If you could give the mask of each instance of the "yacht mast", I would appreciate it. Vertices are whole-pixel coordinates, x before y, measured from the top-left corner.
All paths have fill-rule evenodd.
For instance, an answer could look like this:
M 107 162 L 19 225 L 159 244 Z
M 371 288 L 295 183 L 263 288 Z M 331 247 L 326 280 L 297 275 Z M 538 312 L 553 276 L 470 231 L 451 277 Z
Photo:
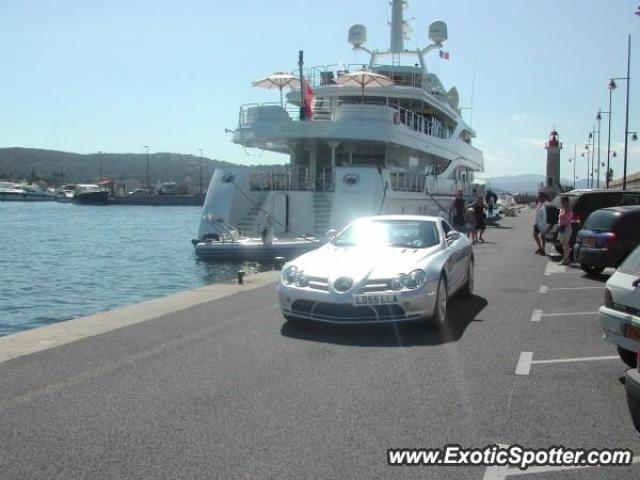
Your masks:
M 406 0 L 392 0 L 391 40 L 390 45 L 390 51 L 393 53 L 400 53 L 404 52 L 404 26 L 403 11 L 407 4 Z

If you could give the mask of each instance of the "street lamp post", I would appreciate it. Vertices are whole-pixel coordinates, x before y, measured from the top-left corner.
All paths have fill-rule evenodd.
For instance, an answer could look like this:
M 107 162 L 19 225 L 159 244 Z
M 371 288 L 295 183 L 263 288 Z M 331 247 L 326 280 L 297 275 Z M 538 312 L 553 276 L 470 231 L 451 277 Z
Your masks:
M 626 101 L 625 126 L 625 142 L 624 153 L 623 176 L 623 190 L 627 189 L 626 188 L 627 166 L 628 156 L 628 149 L 629 121 L 629 104 L 630 82 L 630 62 L 631 54 L 630 56 L 631 42 L 631 36 L 629 33 L 628 38 L 627 64 Z M 634 134 L 637 140 L 637 135 L 635 132 Z
M 596 119 L 598 123 L 597 133 L 598 139 L 598 146 L 597 151 L 598 153 L 597 158 L 596 181 L 596 188 L 600 188 L 599 181 L 600 183 L 600 150 L 601 128 L 601 121 L 602 117 L 600 108 L 596 116 Z M 594 140 L 595 143 L 595 137 Z M 595 149 L 594 152 L 595 154 Z
M 146 154 L 146 194 L 148 195 L 150 190 L 149 177 L 149 146 L 145 144 Z
M 200 158 L 200 180 L 199 193 L 202 194 L 203 182 L 203 149 L 201 148 L 199 148 Z
M 103 172 L 102 153 L 104 152 L 100 151 L 98 152 L 99 158 L 99 181 L 101 181 L 103 177 Z

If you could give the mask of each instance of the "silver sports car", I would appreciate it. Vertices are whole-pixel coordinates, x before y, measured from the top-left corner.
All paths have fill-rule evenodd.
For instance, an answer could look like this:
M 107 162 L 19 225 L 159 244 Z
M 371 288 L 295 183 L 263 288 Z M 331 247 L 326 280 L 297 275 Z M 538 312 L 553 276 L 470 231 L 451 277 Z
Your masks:
M 423 319 L 437 327 L 446 321 L 448 299 L 460 289 L 464 295 L 471 295 L 473 287 L 474 257 L 471 243 L 466 236 L 454 230 L 447 221 L 439 217 L 404 215 L 387 215 L 360 218 L 347 226 L 328 243 L 320 248 L 290 261 L 283 267 L 278 288 L 280 307 L 285 318 L 311 320 L 335 323 L 381 323 Z

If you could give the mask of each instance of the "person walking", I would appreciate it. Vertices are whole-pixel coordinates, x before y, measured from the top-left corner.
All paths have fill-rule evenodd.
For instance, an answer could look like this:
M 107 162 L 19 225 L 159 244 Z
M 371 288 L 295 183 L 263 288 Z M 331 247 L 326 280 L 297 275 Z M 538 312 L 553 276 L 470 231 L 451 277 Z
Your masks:
M 571 261 L 570 260 L 571 251 L 570 244 L 572 233 L 572 229 L 573 211 L 570 205 L 569 196 L 561 196 L 561 207 L 558 219 L 559 230 L 558 235 L 558 239 L 562 245 L 563 249 L 563 257 L 560 265 L 570 265 Z
M 452 209 L 450 213 L 450 216 L 452 219 L 453 228 L 459 232 L 466 233 L 465 208 L 465 200 L 463 196 L 463 191 L 459 189 L 457 196 L 454 200 Z
M 482 196 L 478 196 L 476 201 L 474 205 L 474 211 L 475 231 L 477 236 L 477 242 L 481 243 L 485 243 L 485 240 L 483 238 L 484 232 L 486 228 L 485 213 L 484 211 L 485 207 L 484 201 Z
M 545 250 L 546 246 L 545 235 L 549 228 L 547 220 L 546 208 L 548 204 L 546 195 L 544 192 L 540 192 L 537 197 L 536 202 L 535 219 L 533 227 L 533 237 L 538 247 L 534 254 L 543 255 L 547 254 Z

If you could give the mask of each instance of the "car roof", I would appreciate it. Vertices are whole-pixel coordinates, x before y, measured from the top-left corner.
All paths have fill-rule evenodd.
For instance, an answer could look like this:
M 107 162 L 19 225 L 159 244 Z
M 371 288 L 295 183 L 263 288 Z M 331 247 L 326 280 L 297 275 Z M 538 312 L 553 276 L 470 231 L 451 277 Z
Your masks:
M 378 215 L 361 217 L 356 220 L 403 220 L 426 221 L 435 221 L 442 220 L 442 217 L 432 216 L 420 215 L 398 214 L 392 215 Z
M 626 205 L 622 206 L 618 206 L 606 207 L 599 210 L 606 210 L 618 212 L 623 213 L 627 213 L 640 212 L 640 205 Z

